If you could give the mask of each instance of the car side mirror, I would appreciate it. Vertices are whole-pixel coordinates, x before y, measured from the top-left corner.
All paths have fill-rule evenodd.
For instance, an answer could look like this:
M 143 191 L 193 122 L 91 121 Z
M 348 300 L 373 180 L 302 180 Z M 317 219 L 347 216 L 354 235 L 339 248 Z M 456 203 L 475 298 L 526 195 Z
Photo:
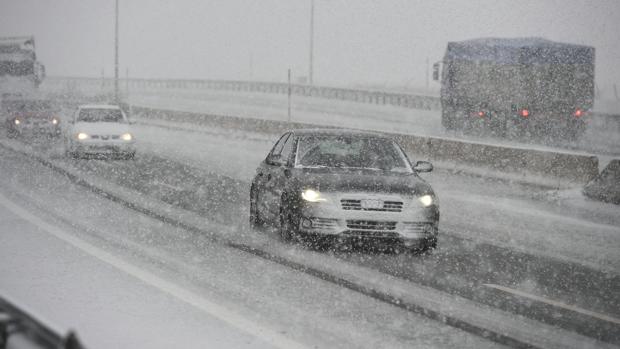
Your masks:
M 426 161 L 417 161 L 414 166 L 413 169 L 415 171 L 420 173 L 423 172 L 430 172 L 433 170 L 433 166 L 430 162 Z
M 266 160 L 266 163 L 270 165 L 277 166 L 284 166 L 286 163 L 286 161 L 282 159 L 280 154 L 276 154 L 278 155 L 269 155 Z

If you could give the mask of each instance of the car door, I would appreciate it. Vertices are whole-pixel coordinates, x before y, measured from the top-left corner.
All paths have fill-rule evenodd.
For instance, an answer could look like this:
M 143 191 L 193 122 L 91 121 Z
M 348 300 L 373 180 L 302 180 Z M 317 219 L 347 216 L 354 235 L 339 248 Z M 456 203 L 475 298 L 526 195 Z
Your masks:
M 267 176 L 265 179 L 265 200 L 267 210 L 266 215 L 272 219 L 277 221 L 279 217 L 281 196 L 288 177 L 287 173 L 290 173 L 292 151 L 295 142 L 295 138 L 292 133 L 288 133 L 282 144 L 282 147 L 275 147 L 273 151 L 267 159 Z

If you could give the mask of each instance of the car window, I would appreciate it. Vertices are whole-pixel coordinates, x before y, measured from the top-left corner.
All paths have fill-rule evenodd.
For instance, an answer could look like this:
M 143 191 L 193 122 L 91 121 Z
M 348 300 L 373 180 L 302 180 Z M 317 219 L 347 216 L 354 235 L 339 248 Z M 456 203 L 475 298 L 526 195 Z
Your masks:
M 286 160 L 290 159 L 290 157 L 293 151 L 293 147 L 295 142 L 295 137 L 291 135 L 288 138 L 284 144 L 282 149 L 281 152 L 281 159 Z
M 102 108 L 98 109 L 89 109 L 81 109 L 78 114 L 76 121 L 81 122 L 123 122 L 124 120 L 121 110 L 117 109 L 106 109 Z
M 310 137 L 302 137 L 299 141 L 295 165 L 299 167 L 330 167 L 351 168 L 370 169 L 400 172 L 411 172 L 410 165 L 396 144 L 388 139 L 368 137 L 338 136 L 319 137 L 314 136 Z
M 280 155 L 284 146 L 290 135 L 290 133 L 286 133 L 281 137 L 275 145 L 270 154 L 270 157 Z

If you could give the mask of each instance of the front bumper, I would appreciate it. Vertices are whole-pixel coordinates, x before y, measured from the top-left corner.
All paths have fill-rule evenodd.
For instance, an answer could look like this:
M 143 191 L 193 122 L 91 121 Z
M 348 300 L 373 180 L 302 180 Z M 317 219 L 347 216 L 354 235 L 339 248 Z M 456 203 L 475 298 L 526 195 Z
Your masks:
M 88 140 L 86 141 L 79 141 L 75 142 L 71 148 L 71 152 L 82 154 L 132 154 L 136 151 L 134 142 L 118 141 L 100 141 Z
M 438 233 L 439 209 L 437 205 L 425 207 L 412 199 L 400 201 L 405 203 L 400 212 L 358 209 L 352 210 L 343 208 L 339 200 L 337 202 L 303 203 L 301 208 L 298 231 L 303 234 L 309 235 L 330 236 L 340 239 L 391 240 L 401 241 L 406 245 L 414 245 L 437 238 Z
M 21 135 L 31 135 L 35 136 L 37 135 L 58 136 L 61 134 L 61 130 L 59 126 L 48 124 L 41 125 L 29 124 L 21 125 L 17 126 L 11 125 L 10 130 Z

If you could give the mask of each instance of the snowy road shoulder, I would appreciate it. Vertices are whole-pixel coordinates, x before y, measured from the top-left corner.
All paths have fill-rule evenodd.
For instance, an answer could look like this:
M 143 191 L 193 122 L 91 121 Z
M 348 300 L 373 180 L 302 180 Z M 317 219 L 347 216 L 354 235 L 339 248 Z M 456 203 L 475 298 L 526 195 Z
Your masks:
M 85 261 L 81 254 L 85 254 L 98 260 L 127 275 L 132 277 L 153 288 L 206 313 L 217 320 L 209 321 L 210 335 L 203 338 L 205 345 L 210 341 L 213 345 L 259 347 L 268 347 L 272 345 L 279 348 L 306 348 L 299 343 L 285 337 L 277 332 L 253 322 L 193 292 L 184 289 L 150 272 L 125 261 L 124 260 L 61 229 L 44 221 L 0 194 L 0 206 L 9 211 L 14 217 L 18 217 L 23 221 L 18 223 L 19 229 L 12 229 L 14 233 L 26 234 L 38 231 L 46 233 L 70 245 L 79 252 L 61 246 L 62 254 L 66 257 L 76 258 L 68 263 L 75 264 L 85 264 L 90 266 L 83 269 L 87 274 L 100 273 L 104 269 L 91 261 Z M 162 312 L 161 316 L 149 324 L 142 322 L 143 330 L 155 333 L 159 332 L 150 327 L 164 326 L 168 328 L 165 332 L 169 335 L 175 332 L 170 326 L 169 317 L 179 317 L 181 313 L 175 315 Z M 82 318 L 87 316 L 87 305 L 77 303 L 72 312 L 69 306 L 66 310 Z M 126 292 L 135 292 L 135 282 L 129 281 L 117 289 Z M 139 295 L 153 302 L 153 291 L 149 292 L 140 285 Z M 116 311 L 116 316 L 120 315 L 123 310 L 121 305 L 110 300 L 107 304 L 115 304 L 110 307 Z M 159 347 L 164 347 L 159 337 L 156 342 L 146 345 L 148 343 L 135 343 L 139 347 L 150 347 L 154 344 Z M 56 287 L 63 287 L 59 285 L 54 286 L 59 280 L 53 280 L 53 275 L 49 275 L 47 286 Z M 118 336 L 119 342 L 125 347 L 128 343 L 121 342 L 126 338 L 114 333 L 108 333 L 110 337 Z M 51 251 L 53 246 L 59 244 L 50 240 L 45 246 Z M 22 250 L 37 249 L 35 245 L 21 246 Z M 248 340 L 247 335 L 258 338 L 265 343 Z M 87 340 L 93 329 L 87 327 L 85 331 Z M 9 262 L 5 254 L 3 265 L 6 270 Z M 72 269 L 69 275 L 81 274 L 78 270 Z M 236 331 L 231 331 L 227 326 L 235 327 Z M 59 254 L 54 254 L 49 257 L 59 258 Z M 104 320 L 99 314 L 95 316 L 91 316 Z M 6 235 L 3 243 L 9 243 Z M 121 321 L 116 318 L 109 321 Z M 227 325 L 218 324 L 218 320 Z M 202 328 L 199 332 L 204 332 L 206 328 Z M 46 264 L 56 263 L 51 260 Z M 20 268 L 21 274 L 26 271 Z M 120 280 L 115 275 L 113 279 Z M 177 338 L 181 343 L 183 338 Z M 81 324 L 74 325 L 80 328 Z M 218 333 L 219 339 L 214 335 Z

